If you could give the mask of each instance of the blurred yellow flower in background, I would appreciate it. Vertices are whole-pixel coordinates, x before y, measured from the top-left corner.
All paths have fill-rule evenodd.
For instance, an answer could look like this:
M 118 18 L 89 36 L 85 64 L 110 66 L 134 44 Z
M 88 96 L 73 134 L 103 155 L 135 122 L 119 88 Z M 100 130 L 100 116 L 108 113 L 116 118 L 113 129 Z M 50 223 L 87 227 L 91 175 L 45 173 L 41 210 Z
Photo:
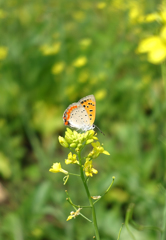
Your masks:
M 51 45 L 47 44 L 42 45 L 40 48 L 41 52 L 42 50 L 43 55 L 52 55 L 56 54 L 60 51 L 61 43 L 59 42 L 57 42 Z
M 148 61 L 154 64 L 159 64 L 163 62 L 166 57 L 166 24 L 161 30 L 158 36 L 152 36 L 142 40 L 139 44 L 138 49 L 137 47 L 137 52 L 140 53 L 147 53 L 148 55 Z
M 82 11 L 77 11 L 73 13 L 73 17 L 75 20 L 80 22 L 85 19 L 85 13 Z
M 0 60 L 2 60 L 6 58 L 8 53 L 8 48 L 4 46 L 0 46 Z
M 2 19 L 6 17 L 6 12 L 2 9 L 0 9 L 0 19 Z
M 131 1 L 129 4 L 129 18 L 131 23 L 134 23 L 138 21 L 139 19 L 143 14 L 143 4 L 141 2 L 143 1 L 138 2 L 140 1 Z
M 73 62 L 73 66 L 78 67 L 78 68 L 83 66 L 86 65 L 87 61 L 87 60 L 86 56 L 81 56 L 79 57 Z
M 79 43 L 82 49 L 85 49 L 91 45 L 92 41 L 90 38 L 84 38 L 86 39 L 82 39 Z
M 104 89 L 102 89 L 98 91 L 95 93 L 95 96 L 96 100 L 101 100 L 105 98 L 107 94 L 107 91 Z
M 97 4 L 97 8 L 100 9 L 104 9 L 106 6 L 106 2 L 100 2 Z
M 55 63 L 52 68 L 52 73 L 56 75 L 61 73 L 64 69 L 65 67 L 65 63 L 63 62 L 57 62 L 59 63 Z
M 118 10 L 122 10 L 126 9 L 127 5 L 127 2 L 126 2 L 122 0 L 112 0 L 110 6 L 110 10 L 112 10 L 114 8 Z

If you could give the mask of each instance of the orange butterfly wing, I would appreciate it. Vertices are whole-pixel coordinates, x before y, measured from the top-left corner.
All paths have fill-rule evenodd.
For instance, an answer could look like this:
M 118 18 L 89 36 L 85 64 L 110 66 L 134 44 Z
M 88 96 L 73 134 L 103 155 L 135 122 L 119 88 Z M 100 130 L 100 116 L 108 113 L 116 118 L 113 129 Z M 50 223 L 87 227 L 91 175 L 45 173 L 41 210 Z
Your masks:
M 93 124 L 95 120 L 96 110 L 96 104 L 95 97 L 92 95 L 88 95 L 90 96 L 87 96 L 79 100 L 79 102 L 86 110 L 88 114 L 90 121 L 91 126 Z

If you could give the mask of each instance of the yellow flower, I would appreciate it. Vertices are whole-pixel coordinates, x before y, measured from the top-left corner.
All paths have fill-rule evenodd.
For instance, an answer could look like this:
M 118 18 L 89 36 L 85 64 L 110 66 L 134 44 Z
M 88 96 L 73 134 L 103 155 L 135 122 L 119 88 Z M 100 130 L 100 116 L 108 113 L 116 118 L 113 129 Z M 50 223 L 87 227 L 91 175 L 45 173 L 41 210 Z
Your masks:
M 52 45 L 45 44 L 40 47 L 41 52 L 42 50 L 43 55 L 52 55 L 57 54 L 60 50 L 61 43 L 59 42 L 57 42 Z
M 53 163 L 53 166 L 48 170 L 51 172 L 56 173 L 60 172 L 65 174 L 69 174 L 67 173 L 69 172 L 61 168 L 61 164 L 59 163 Z
M 97 4 L 97 8 L 100 9 L 104 9 L 106 7 L 106 3 L 104 2 L 100 2 Z
M 64 62 L 61 62 L 54 64 L 52 68 L 52 73 L 56 75 L 61 73 L 64 69 L 65 67 L 65 63 Z
M 0 47 L 0 60 L 2 60 L 6 58 L 7 57 L 8 49 L 7 47 L 1 46 Z
M 139 53 L 143 53 L 147 52 L 148 54 L 148 61 L 155 64 L 159 64 L 163 62 L 166 57 L 166 41 L 165 43 L 166 35 L 166 26 L 162 28 L 159 36 L 152 36 L 142 40 L 139 45 L 137 49 L 138 54 Z
M 75 213 L 74 211 L 70 212 L 70 214 L 67 219 L 66 221 L 68 221 L 72 219 L 73 218 L 74 218 L 80 214 L 80 210 L 83 208 L 78 208 L 78 209 Z
M 97 170 L 93 168 L 92 164 L 92 160 L 89 160 L 89 158 L 87 158 L 85 163 L 84 166 L 85 175 L 88 176 L 92 177 L 94 175 L 92 174 L 96 174 L 99 172 Z
M 101 154 L 102 153 L 106 155 L 110 155 L 108 151 L 104 150 L 104 149 L 100 144 L 100 142 L 94 142 L 90 144 L 93 146 L 93 150 L 89 153 L 88 157 L 93 158 L 93 159 L 98 157 L 100 153 Z
M 131 1 L 129 5 L 129 18 L 131 23 L 134 23 L 138 21 L 139 19 L 143 14 L 142 15 L 143 11 L 143 8 L 141 2 L 140 4 L 138 0 L 137 2 L 135 1 Z
M 65 163 L 68 164 L 79 164 L 79 163 L 76 158 L 76 154 L 74 154 L 72 155 L 71 151 L 68 155 L 68 159 L 65 159 Z
M 87 61 L 87 58 L 84 56 L 80 56 L 80 57 L 76 59 L 73 63 L 74 68 L 75 67 L 79 67 L 78 68 L 83 66 L 86 65 Z

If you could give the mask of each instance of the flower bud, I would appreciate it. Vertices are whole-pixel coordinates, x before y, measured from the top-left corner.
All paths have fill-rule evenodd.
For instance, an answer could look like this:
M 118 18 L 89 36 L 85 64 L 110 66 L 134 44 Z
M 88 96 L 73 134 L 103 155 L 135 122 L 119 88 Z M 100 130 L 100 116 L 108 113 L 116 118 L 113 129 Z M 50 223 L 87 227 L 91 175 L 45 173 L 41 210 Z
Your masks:
M 67 132 L 72 135 L 73 133 L 71 129 L 67 128 Z
M 91 139 L 89 139 L 86 141 L 86 145 L 87 145 L 93 142 L 95 140 Z
M 82 147 L 82 144 L 80 143 L 76 146 L 78 146 L 78 148 Z
M 59 143 L 64 147 L 67 148 L 68 147 L 68 143 L 67 142 L 63 137 L 59 136 L 58 139 L 59 139 Z
M 71 142 L 70 147 L 74 148 L 78 145 L 76 143 L 72 143 Z

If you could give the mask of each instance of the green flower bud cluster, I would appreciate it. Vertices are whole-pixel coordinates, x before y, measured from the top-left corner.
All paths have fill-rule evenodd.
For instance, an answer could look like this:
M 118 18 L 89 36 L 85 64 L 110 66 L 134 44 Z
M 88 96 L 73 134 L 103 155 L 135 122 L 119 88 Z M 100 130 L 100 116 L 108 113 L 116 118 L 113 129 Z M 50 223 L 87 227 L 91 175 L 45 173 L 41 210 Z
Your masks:
M 75 130 L 73 131 L 70 129 L 68 127 L 65 133 L 65 138 L 59 136 L 59 141 L 62 146 L 67 148 L 75 148 L 75 151 L 78 152 L 79 152 L 82 147 L 86 144 L 90 144 L 94 142 L 94 140 L 98 140 L 98 138 L 96 136 L 95 131 L 91 130 L 84 133 L 79 133 L 76 131 Z

